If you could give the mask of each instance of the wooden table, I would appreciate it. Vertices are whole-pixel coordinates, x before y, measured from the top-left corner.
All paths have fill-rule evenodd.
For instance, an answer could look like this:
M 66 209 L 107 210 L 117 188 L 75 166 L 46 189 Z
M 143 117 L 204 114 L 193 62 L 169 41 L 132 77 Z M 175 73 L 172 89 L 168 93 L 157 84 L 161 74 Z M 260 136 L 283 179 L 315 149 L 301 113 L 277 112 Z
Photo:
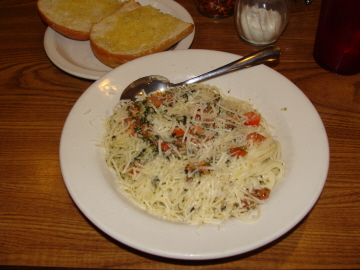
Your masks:
M 59 140 L 66 117 L 79 96 L 91 85 L 92 81 L 74 77 L 57 68 L 48 58 L 44 49 L 43 40 L 46 27 L 38 17 L 35 0 L 1 0 L 0 8 L 0 168 L 0 265 L 17 267 L 98 268 L 146 268 L 157 269 L 170 268 L 174 269 L 255 268 L 270 269 L 298 268 L 360 268 L 360 262 L 360 147 L 360 75 L 341 76 L 330 73 L 320 68 L 313 60 L 312 53 L 321 0 L 316 0 L 307 7 L 303 1 L 292 2 L 289 25 L 277 43 L 283 50 L 281 61 L 274 69 L 296 84 L 313 103 L 324 122 L 329 139 L 331 154 L 331 163 L 326 185 L 315 207 L 293 230 L 274 242 L 251 252 L 229 258 L 211 261 L 182 261 L 160 258 L 137 251 L 113 240 L 98 229 L 79 211 L 66 190 L 59 165 Z M 244 55 L 258 49 L 244 43 L 238 38 L 232 18 L 217 21 L 200 16 L 191 0 L 177 0 L 193 16 L 196 26 L 196 34 L 191 49 L 208 49 Z

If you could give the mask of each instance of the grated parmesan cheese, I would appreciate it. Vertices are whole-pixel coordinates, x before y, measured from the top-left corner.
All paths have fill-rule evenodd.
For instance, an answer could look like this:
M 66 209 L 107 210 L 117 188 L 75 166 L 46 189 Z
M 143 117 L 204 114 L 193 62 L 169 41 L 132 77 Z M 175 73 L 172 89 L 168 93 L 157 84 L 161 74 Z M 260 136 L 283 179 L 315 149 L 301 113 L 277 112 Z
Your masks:
M 140 97 L 134 102 L 123 101 L 106 123 L 106 133 L 104 139 L 107 164 L 114 169 L 118 176 L 120 188 L 133 202 L 156 216 L 170 220 L 192 224 L 219 223 L 230 218 L 236 218 L 243 221 L 254 221 L 260 217 L 260 206 L 269 195 L 275 184 L 284 175 L 284 164 L 281 158 L 280 146 L 270 133 L 269 125 L 249 103 L 223 95 L 218 88 L 202 84 L 174 88 L 160 94 Z

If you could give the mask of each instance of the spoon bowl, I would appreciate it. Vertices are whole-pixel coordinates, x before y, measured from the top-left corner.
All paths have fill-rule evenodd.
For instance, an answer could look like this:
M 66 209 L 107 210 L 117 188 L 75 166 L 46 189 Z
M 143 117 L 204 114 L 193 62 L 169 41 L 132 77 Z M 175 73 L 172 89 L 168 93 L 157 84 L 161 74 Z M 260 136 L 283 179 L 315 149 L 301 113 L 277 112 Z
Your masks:
M 263 49 L 250 54 L 237 60 L 213 70 L 203 74 L 182 82 L 178 83 L 171 83 L 166 77 L 159 75 L 151 75 L 140 78 L 136 80 L 126 87 L 121 96 L 120 100 L 130 99 L 131 100 L 136 100 L 136 96 L 143 95 L 149 95 L 157 91 L 163 91 L 172 87 L 180 86 L 184 85 L 191 84 L 203 81 L 222 75 L 241 69 L 250 67 L 279 59 L 281 52 L 279 47 L 275 46 L 270 46 Z

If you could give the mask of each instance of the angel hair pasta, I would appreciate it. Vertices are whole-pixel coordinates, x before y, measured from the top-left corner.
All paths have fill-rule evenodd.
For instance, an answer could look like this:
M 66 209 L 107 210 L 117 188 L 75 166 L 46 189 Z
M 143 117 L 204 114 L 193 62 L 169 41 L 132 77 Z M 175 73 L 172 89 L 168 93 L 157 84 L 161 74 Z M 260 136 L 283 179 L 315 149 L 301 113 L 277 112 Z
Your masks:
M 254 221 L 260 217 L 260 206 L 268 197 L 275 184 L 284 175 L 284 165 L 281 159 L 280 145 L 271 135 L 268 124 L 249 103 L 223 95 L 218 88 L 204 84 L 198 84 L 173 88 L 159 94 L 138 97 L 136 101 L 121 101 L 120 106 L 116 108 L 113 115 L 107 119 L 104 143 L 107 164 L 116 171 L 120 188 L 124 194 L 140 207 L 156 216 L 170 220 L 193 224 L 219 223 L 230 218 L 236 218 L 243 221 Z

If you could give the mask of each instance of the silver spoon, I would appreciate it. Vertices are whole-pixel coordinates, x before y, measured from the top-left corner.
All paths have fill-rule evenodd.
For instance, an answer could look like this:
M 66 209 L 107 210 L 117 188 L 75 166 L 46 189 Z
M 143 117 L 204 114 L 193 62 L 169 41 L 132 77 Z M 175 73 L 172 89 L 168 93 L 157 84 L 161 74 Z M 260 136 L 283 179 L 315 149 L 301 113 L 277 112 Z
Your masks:
M 199 82 L 231 72 L 236 70 L 253 66 L 261 64 L 270 61 L 277 60 L 280 56 L 281 52 L 279 47 L 275 46 L 270 46 L 256 52 L 250 54 L 242 58 L 225 65 L 209 72 L 179 83 L 172 83 L 166 78 L 162 76 L 158 75 L 151 75 L 144 77 L 138 79 L 131 83 L 123 92 L 119 100 L 129 99 L 134 101 L 137 95 L 144 95 L 145 93 L 148 95 L 156 91 L 162 91 L 169 88 L 182 85 L 191 84 Z

